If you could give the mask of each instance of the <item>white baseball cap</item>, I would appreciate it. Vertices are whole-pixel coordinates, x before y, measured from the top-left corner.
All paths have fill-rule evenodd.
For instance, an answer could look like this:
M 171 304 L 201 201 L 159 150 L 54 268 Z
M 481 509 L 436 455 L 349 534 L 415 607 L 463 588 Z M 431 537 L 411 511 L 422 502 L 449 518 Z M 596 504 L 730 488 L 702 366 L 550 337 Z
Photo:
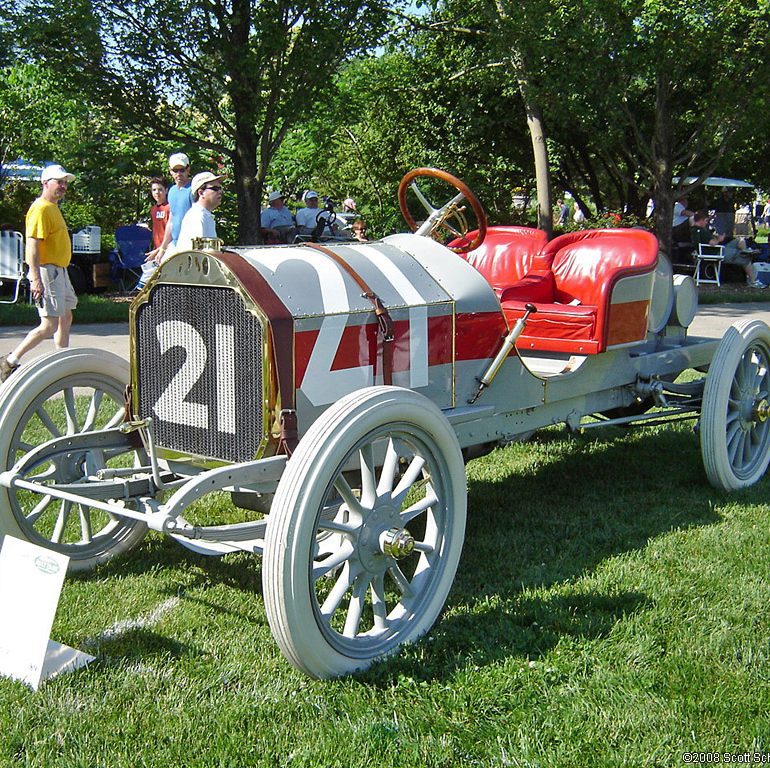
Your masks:
M 66 180 L 67 182 L 71 182 L 75 180 L 75 176 L 73 174 L 69 173 L 60 165 L 56 164 L 52 164 L 44 168 L 41 174 L 41 182 L 45 182 L 52 179 L 59 180 Z
M 208 183 L 222 180 L 223 176 L 217 176 L 210 172 L 201 172 L 193 177 L 191 184 L 191 191 L 194 196 L 202 186 Z
M 272 202 L 278 199 L 282 199 L 284 196 L 282 192 L 277 190 L 273 190 L 275 191 L 270 192 L 268 196 L 268 202 Z
M 179 152 L 181 153 L 175 153 L 169 156 L 169 168 L 172 169 L 179 166 L 187 167 L 191 164 L 189 158 L 186 154 Z
M 305 200 L 306 200 L 313 198 L 318 198 L 318 193 L 312 190 L 308 190 L 305 194 L 304 196 Z

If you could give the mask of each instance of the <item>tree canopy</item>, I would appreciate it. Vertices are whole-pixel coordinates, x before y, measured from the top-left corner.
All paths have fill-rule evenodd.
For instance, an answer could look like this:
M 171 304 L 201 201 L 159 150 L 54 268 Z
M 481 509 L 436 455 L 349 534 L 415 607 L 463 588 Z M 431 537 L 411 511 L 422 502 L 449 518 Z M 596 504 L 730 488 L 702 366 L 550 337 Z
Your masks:
M 194 170 L 222 169 L 234 180 L 238 207 L 228 219 L 237 223 L 240 242 L 256 242 L 260 204 L 267 185 L 298 193 L 310 186 L 333 195 L 358 197 L 383 233 L 399 225 L 394 192 L 401 174 L 414 165 L 440 165 L 465 178 L 483 199 L 494 222 L 520 218 L 515 202 L 540 190 L 541 225 L 550 212 L 549 186 L 569 192 L 586 211 L 622 210 L 641 215 L 650 194 L 657 200 L 657 231 L 665 246 L 673 197 L 684 189 L 672 186 L 672 177 L 741 174 L 770 190 L 770 165 L 762 99 L 770 71 L 770 0 L 703 0 L 698 6 L 684 0 L 434 0 L 418 14 L 401 13 L 401 31 L 393 26 L 397 4 L 388 0 L 356 0 L 350 3 L 244 0 L 77 0 L 43 0 L 11 9 L 11 0 L 0 0 L 0 9 L 14 22 L 16 44 L 0 60 L 0 109 L 8 117 L 0 151 L 76 160 L 89 170 L 89 180 L 104 193 L 123 178 L 164 168 L 165 153 L 182 148 L 193 157 Z M 49 124 L 64 125 L 58 145 Z M 122 206 L 140 204 L 117 194 Z M 52 46 L 50 40 L 68 40 L 68 45 Z M 0 18 L 0 41 L 8 26 Z
M 147 136 L 174 141 L 182 148 L 192 146 L 210 151 L 212 160 L 231 167 L 237 195 L 240 238 L 254 243 L 258 235 L 258 217 L 263 185 L 269 164 L 291 126 L 309 116 L 340 62 L 373 46 L 385 32 L 388 18 L 385 0 L 355 0 L 342 4 L 326 0 L 120 0 L 73 0 L 65 6 L 57 0 L 40 0 L 17 17 L 26 49 L 58 73 L 69 90 L 89 93 L 89 98 Z M 72 45 L 51 47 L 50 40 L 69 40 Z

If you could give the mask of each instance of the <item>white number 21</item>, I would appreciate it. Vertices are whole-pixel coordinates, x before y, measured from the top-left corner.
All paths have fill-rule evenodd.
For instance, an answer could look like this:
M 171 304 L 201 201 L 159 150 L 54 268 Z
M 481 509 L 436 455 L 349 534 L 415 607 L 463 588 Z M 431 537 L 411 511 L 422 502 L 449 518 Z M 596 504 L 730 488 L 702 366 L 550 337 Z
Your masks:
M 208 404 L 189 401 L 188 396 L 203 374 L 208 358 L 208 352 L 204 338 L 192 325 L 181 321 L 164 321 L 157 326 L 156 333 L 162 355 L 176 346 L 185 351 L 185 360 L 155 404 L 153 410 L 158 418 L 167 422 L 208 430 L 210 424 Z M 214 373 L 216 380 L 216 430 L 234 435 L 236 431 L 236 412 L 234 369 L 235 343 L 233 326 L 217 324 L 215 328 Z

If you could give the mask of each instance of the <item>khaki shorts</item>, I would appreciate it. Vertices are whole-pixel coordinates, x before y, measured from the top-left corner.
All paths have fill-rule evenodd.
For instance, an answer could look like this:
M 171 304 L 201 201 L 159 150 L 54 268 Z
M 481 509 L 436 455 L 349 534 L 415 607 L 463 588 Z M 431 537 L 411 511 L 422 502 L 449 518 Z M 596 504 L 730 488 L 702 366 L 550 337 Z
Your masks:
M 40 274 L 44 289 L 44 295 L 42 301 L 37 306 L 40 317 L 61 317 L 66 315 L 68 311 L 74 310 L 77 306 L 78 300 L 69 278 L 67 269 L 51 264 L 45 264 L 40 266 Z

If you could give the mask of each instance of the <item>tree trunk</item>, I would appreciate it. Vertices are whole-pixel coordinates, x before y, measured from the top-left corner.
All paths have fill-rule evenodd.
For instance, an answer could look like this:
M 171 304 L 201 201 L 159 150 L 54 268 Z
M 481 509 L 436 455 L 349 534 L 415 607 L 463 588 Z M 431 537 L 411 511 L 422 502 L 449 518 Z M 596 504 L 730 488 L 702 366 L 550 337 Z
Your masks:
M 527 111 L 527 122 L 532 142 L 535 165 L 537 188 L 537 209 L 538 229 L 544 230 L 549 240 L 553 235 L 553 219 L 550 184 L 548 154 L 541 113 L 537 105 L 527 101 L 525 90 L 522 87 L 522 95 L 525 99 L 525 103 Z
M 537 208 L 538 229 L 544 230 L 549 240 L 553 235 L 553 215 L 551 197 L 548 153 L 542 113 L 531 92 L 527 75 L 527 68 L 520 51 L 514 50 L 510 59 L 513 71 L 517 81 L 526 112 L 527 123 L 532 143 L 536 177 L 538 203 Z M 501 3 L 497 2 L 497 9 L 501 19 L 505 19 L 507 15 Z
M 653 181 L 653 199 L 655 205 L 653 215 L 654 229 L 662 252 L 671 259 L 672 253 L 672 230 L 674 195 L 672 184 L 673 170 L 672 165 L 673 151 L 672 132 L 673 128 L 670 113 L 670 83 L 667 75 L 659 74 L 656 83 L 655 134 L 652 141 Z
M 252 128 L 239 132 L 233 157 L 238 216 L 238 242 L 242 245 L 260 244 L 260 199 L 257 181 L 256 138 Z

